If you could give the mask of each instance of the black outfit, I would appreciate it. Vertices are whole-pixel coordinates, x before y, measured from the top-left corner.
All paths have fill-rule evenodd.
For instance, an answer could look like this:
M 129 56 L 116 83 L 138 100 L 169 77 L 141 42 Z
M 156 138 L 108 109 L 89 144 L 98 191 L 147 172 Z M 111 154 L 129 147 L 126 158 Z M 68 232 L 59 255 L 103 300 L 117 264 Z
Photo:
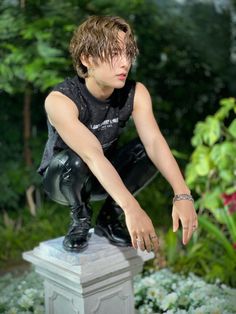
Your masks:
M 87 246 L 88 242 L 88 232 L 91 225 L 92 210 L 88 202 L 107 198 L 97 218 L 95 229 L 95 233 L 106 236 L 112 244 L 123 246 L 132 245 L 130 237 L 127 230 L 119 219 L 123 211 L 113 200 L 104 189 L 81 158 L 66 145 L 60 137 L 55 129 L 48 121 L 48 130 L 49 136 L 38 172 L 43 176 L 43 183 L 44 189 L 50 198 L 59 203 L 70 206 L 71 210 L 71 217 L 72 221 L 68 232 L 63 242 L 64 248 L 70 251 L 76 251 L 81 250 Z M 55 87 L 53 91 L 59 91 L 71 99 L 77 106 L 79 110 L 79 120 L 97 137 L 101 144 L 105 155 L 115 167 L 124 183 L 128 189 L 132 194 L 136 193 L 150 181 L 156 174 L 157 170 L 148 157 L 142 144 L 139 139 L 135 139 L 122 147 L 118 147 L 118 139 L 122 129 L 132 113 L 135 87 L 135 82 L 128 80 L 123 88 L 115 90 L 107 100 L 103 101 L 99 100 L 90 94 L 86 87 L 84 80 L 76 76 L 71 79 L 69 78 Z

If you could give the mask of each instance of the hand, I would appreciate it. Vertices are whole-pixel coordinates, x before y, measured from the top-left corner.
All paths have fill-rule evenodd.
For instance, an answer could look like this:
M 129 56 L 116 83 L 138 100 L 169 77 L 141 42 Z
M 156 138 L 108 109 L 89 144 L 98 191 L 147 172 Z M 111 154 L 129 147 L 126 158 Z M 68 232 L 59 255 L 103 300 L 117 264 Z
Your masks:
M 186 245 L 190 239 L 194 231 L 198 226 L 197 214 L 196 214 L 193 203 L 191 201 L 187 200 L 182 200 L 174 202 L 172 210 L 173 228 L 174 233 L 178 230 L 179 226 L 179 220 L 181 221 L 183 230 L 182 237 L 183 244 Z
M 156 255 L 158 250 L 159 244 L 158 239 L 153 225 L 151 220 L 144 210 L 140 207 L 136 207 L 128 211 L 125 212 L 126 227 L 127 226 L 129 233 L 131 237 L 133 247 L 136 249 L 139 247 L 142 251 L 147 250 L 147 253 L 151 251 L 153 245 L 153 250 Z M 141 241 L 136 241 L 139 240 Z

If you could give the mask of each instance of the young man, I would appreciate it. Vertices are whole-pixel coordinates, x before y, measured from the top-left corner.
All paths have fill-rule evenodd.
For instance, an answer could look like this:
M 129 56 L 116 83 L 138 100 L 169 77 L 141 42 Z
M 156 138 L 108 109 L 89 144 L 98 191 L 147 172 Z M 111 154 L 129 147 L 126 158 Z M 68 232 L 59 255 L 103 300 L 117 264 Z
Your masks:
M 64 248 L 69 251 L 80 251 L 86 248 L 89 240 L 88 236 L 91 225 L 92 208 L 88 205 L 91 200 L 106 199 L 96 220 L 95 233 L 108 238 L 111 243 L 120 246 L 131 246 L 144 250 L 158 252 L 158 240 L 152 222 L 133 195 L 151 181 L 159 170 L 173 188 L 174 193 L 172 217 L 174 232 L 178 229 L 180 220 L 183 227 L 183 244 L 187 243 L 198 224 L 192 198 L 174 158 L 167 144 L 160 131 L 153 114 L 151 100 L 148 90 L 142 83 L 128 80 L 127 76 L 138 51 L 133 34 L 128 23 L 119 17 L 103 16 L 94 16 L 89 18 L 75 31 L 70 44 L 70 51 L 77 74 L 73 79 L 69 78 L 55 87 L 46 98 L 45 107 L 48 118 L 49 137 L 44 152 L 42 161 L 38 170 L 43 176 L 44 189 L 51 199 L 59 203 L 69 205 L 71 210 L 71 224 L 63 242 Z M 120 132 L 131 115 L 133 119 L 139 136 L 121 148 L 117 146 Z M 119 219 L 124 212 L 126 227 Z

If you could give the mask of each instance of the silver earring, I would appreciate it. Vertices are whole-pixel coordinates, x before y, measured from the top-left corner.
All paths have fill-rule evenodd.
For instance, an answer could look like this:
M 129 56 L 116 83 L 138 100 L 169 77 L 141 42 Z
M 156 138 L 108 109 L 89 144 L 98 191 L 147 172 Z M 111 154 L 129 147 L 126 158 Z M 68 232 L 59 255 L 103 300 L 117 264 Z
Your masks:
M 88 68 L 88 74 L 91 75 L 93 71 L 93 68 Z

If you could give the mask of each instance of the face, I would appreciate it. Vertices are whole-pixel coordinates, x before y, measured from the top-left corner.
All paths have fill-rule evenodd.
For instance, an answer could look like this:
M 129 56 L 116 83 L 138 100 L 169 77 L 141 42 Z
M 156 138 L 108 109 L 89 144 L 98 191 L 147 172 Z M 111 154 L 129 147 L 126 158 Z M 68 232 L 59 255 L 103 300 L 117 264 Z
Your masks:
M 124 41 L 125 34 L 122 30 L 118 34 L 122 51 L 122 54 L 116 54 L 115 50 L 111 62 L 103 62 L 99 59 L 95 64 L 91 58 L 85 64 L 88 69 L 88 76 L 87 80 L 91 83 L 96 84 L 102 88 L 122 88 L 125 84 L 131 65 L 131 61 L 127 57 L 125 52 Z

